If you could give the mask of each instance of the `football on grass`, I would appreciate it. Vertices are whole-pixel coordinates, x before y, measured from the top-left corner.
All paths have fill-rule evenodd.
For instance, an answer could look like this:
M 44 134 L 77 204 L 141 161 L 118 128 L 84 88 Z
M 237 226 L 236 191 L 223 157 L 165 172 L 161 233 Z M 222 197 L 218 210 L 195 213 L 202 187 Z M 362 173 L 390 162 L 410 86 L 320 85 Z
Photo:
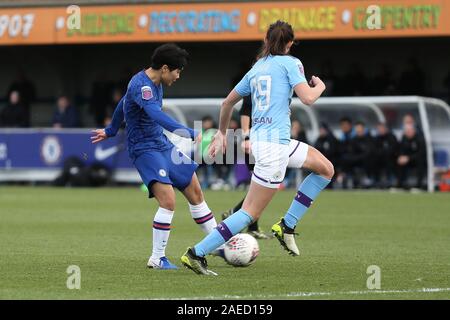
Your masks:
M 224 251 L 225 259 L 229 264 L 238 267 L 243 267 L 248 266 L 254 262 L 259 253 L 259 246 L 257 240 L 252 236 L 248 234 L 244 233 L 239 233 L 231 238 L 225 245 Z

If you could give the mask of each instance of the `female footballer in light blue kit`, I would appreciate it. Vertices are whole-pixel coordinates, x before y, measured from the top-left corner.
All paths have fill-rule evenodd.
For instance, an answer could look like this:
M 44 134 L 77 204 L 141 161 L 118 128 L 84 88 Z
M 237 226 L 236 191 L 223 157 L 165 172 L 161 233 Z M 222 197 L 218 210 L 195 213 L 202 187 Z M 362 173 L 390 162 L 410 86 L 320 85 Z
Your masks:
M 300 255 L 294 237 L 294 230 L 298 222 L 321 191 L 327 186 L 334 174 L 333 164 L 316 149 L 304 143 L 290 139 L 290 114 L 289 105 L 294 91 L 303 103 L 310 106 L 317 100 L 325 89 L 324 83 L 317 77 L 313 76 L 309 84 L 305 79 L 303 66 L 299 59 L 288 55 L 294 40 L 293 28 L 286 22 L 278 21 L 269 27 L 258 61 L 231 92 L 222 104 L 219 129 L 210 146 L 210 155 L 214 156 L 219 152 L 224 152 L 226 147 L 225 133 L 231 117 L 233 106 L 243 97 L 251 94 L 253 107 L 252 114 L 253 124 L 250 135 L 251 147 L 255 160 L 255 166 L 249 191 L 240 210 L 226 219 L 212 232 L 196 245 L 188 250 L 181 258 L 182 263 L 196 273 L 208 275 L 215 273 L 207 269 L 207 263 L 204 257 L 257 219 L 271 200 L 283 180 L 287 166 L 307 169 L 313 171 L 299 186 L 298 191 L 290 207 L 284 217 L 272 227 L 272 231 L 284 248 L 293 256 Z

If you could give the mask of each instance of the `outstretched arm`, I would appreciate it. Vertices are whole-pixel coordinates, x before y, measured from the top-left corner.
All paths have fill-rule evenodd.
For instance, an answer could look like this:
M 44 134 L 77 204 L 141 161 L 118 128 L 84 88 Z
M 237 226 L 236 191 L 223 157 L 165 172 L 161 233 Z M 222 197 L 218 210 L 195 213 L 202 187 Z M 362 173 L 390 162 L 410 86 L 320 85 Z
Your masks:
M 91 142 L 94 144 L 105 140 L 110 137 L 114 137 L 117 133 L 124 119 L 123 107 L 124 97 L 122 97 L 115 109 L 112 120 L 110 124 L 107 128 L 103 129 L 96 129 L 92 131 L 93 135 L 91 138 Z
M 153 120 L 167 130 L 182 137 L 189 138 L 195 140 L 200 138 L 199 132 L 183 125 L 174 120 L 173 118 L 166 114 L 161 110 L 161 103 L 156 97 L 149 86 L 141 86 L 143 87 L 135 86 L 132 92 L 132 95 L 135 103 L 136 103 L 145 111 L 149 118 Z
M 219 125 L 219 129 L 213 138 L 211 143 L 209 147 L 209 155 L 214 158 L 219 150 L 224 154 L 226 147 L 226 131 L 229 126 L 229 123 L 231 118 L 234 105 L 242 99 L 242 95 L 241 97 L 234 88 L 229 94 L 225 100 L 223 101 L 220 113 Z
M 240 114 L 240 118 L 241 128 L 243 132 L 244 135 L 249 135 L 250 127 L 251 114 L 252 108 L 252 104 L 250 96 L 246 96 L 243 100 L 242 106 L 239 113 Z
M 150 103 L 147 103 L 142 106 L 144 110 L 149 117 L 160 125 L 165 129 L 178 135 L 182 137 L 189 138 L 195 140 L 199 133 L 198 131 L 187 127 L 181 124 L 176 121 L 171 117 L 162 111 L 159 107 L 159 105 Z
M 117 105 L 115 111 L 114 111 L 111 123 L 109 124 L 107 128 L 105 128 L 105 133 L 108 137 L 112 137 L 116 135 L 118 131 L 124 120 L 124 116 L 123 107 L 124 98 L 123 96 Z

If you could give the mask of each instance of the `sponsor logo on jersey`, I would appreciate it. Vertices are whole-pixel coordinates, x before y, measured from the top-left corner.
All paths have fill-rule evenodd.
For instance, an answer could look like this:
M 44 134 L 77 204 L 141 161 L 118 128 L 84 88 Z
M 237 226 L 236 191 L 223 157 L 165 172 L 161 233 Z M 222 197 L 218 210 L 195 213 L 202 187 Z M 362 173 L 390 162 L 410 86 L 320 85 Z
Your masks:
M 301 62 L 299 61 L 297 61 L 297 64 L 299 68 L 300 73 L 303 75 L 304 75 L 304 68 Z
M 258 117 L 253 119 L 253 124 L 271 124 L 272 122 L 272 117 L 262 117 L 258 118 Z
M 141 89 L 142 99 L 146 100 L 150 100 L 153 96 L 152 90 L 150 86 L 143 86 Z

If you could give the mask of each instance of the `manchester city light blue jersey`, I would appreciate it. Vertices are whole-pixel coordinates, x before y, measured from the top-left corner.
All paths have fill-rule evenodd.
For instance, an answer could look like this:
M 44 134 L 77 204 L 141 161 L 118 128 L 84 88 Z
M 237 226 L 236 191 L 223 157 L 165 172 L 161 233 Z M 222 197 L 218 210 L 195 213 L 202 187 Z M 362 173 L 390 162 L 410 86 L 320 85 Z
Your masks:
M 246 96 L 251 94 L 252 102 L 252 127 L 250 136 L 252 141 L 264 141 L 282 144 L 289 144 L 290 140 L 290 104 L 293 92 L 293 88 L 298 84 L 306 82 L 302 64 L 300 60 L 294 57 L 287 55 L 268 56 L 259 60 L 255 64 L 236 86 L 235 89 L 239 95 Z

